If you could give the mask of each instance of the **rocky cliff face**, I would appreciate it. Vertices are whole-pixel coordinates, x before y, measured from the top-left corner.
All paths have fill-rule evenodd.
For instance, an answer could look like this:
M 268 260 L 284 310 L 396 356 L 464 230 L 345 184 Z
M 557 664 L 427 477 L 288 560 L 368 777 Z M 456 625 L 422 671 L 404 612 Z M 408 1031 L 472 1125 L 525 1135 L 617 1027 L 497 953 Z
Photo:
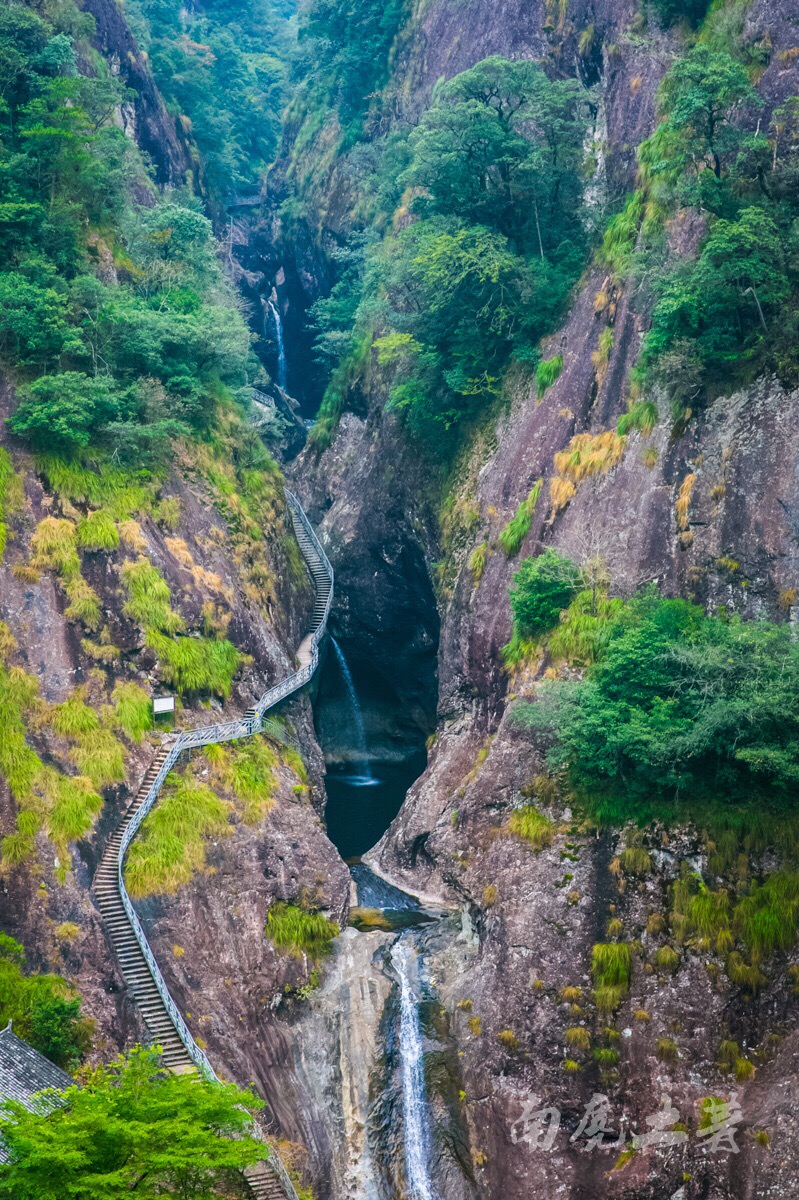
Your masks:
M 632 829 L 599 834 L 580 825 L 557 799 L 548 810 L 559 830 L 551 846 L 537 852 L 506 833 L 507 812 L 541 768 L 541 747 L 508 724 L 508 684 L 498 652 L 510 635 L 508 590 L 515 563 L 494 550 L 477 584 L 467 562 L 472 547 L 494 541 L 539 477 L 545 486 L 521 556 L 549 543 L 578 558 L 601 552 L 622 591 L 656 579 L 667 593 L 695 597 L 710 608 L 775 617 L 797 578 L 797 398 L 768 378 L 718 401 L 676 441 L 661 431 L 645 459 L 641 436 L 633 433 L 615 470 L 582 482 L 566 507 L 555 511 L 548 501 L 554 456 L 577 434 L 615 429 L 647 319 L 624 289 L 600 305 L 595 298 L 610 282 L 597 270 L 587 272 L 564 327 L 544 346 L 544 356 L 563 354 L 564 372 L 540 402 L 531 384 L 518 383 L 492 434 L 479 438 L 458 472 L 454 522 L 438 537 L 434 495 L 386 412 L 380 374 L 371 372 L 363 386 L 369 409 L 345 414 L 331 447 L 318 461 L 307 452 L 292 470 L 303 498 L 327 534 L 347 599 L 344 616 L 371 645 L 367 626 L 386 627 L 415 603 L 418 632 L 430 623 L 417 583 L 398 594 L 393 577 L 397 561 L 438 564 L 440 632 L 438 733 L 427 770 L 411 791 L 396 821 L 367 860 L 377 871 L 430 903 L 460 910 L 469 929 L 444 922 L 426 942 L 427 966 L 461 1060 L 461 1121 L 479 1196 L 747 1197 L 794 1194 L 796 1125 L 787 1098 L 796 1087 L 798 1034 L 790 970 L 795 953 L 775 966 L 757 1001 L 726 980 L 714 955 L 683 951 L 673 974 L 654 965 L 668 911 L 670 886 L 684 868 L 707 871 L 708 846 L 696 830 L 647 830 L 643 840 L 653 868 L 644 879 L 619 876 L 619 852 L 638 837 Z M 405 41 L 392 87 L 405 114 L 419 111 L 437 78 L 454 74 L 491 53 L 547 59 L 596 83 L 607 132 L 606 176 L 631 181 L 635 147 L 653 128 L 655 90 L 674 53 L 668 36 L 634 36 L 635 7 L 621 2 L 571 8 L 562 27 L 544 6 L 428 5 Z M 609 1096 L 609 1127 L 616 1142 L 621 1119 L 641 1133 L 667 1093 L 690 1136 L 675 1149 L 622 1154 L 623 1136 L 614 1148 L 590 1152 L 570 1139 L 594 1094 Z M 615 1019 L 588 1018 L 580 1001 L 590 988 L 590 946 L 605 939 L 610 919 L 642 945 L 629 996 Z M 773 40 L 772 58 L 758 85 L 768 109 L 798 89 L 790 53 L 793 15 L 757 0 L 747 9 L 745 37 Z M 737 1098 L 742 1109 L 737 1155 L 708 1156 L 696 1135 L 704 1098 Z M 519 1119 L 532 1095 L 562 1111 L 561 1131 L 550 1154 L 526 1143 Z M 581 1025 L 613 1066 L 563 1072 L 574 1024 Z M 753 1079 L 737 1081 L 719 1067 L 719 1043 L 725 1037 L 746 1048 L 758 1068 Z M 698 235 L 685 217 L 669 231 L 675 253 L 688 251 Z M 594 358 L 601 332 L 610 325 L 614 335 L 611 359 L 599 372 Z M 589 61 L 579 55 L 578 34 L 592 22 L 599 34 Z M 674 510 L 681 487 L 690 496 L 687 518 Z M 388 521 L 393 542 L 402 552 L 385 553 Z M 369 595 L 368 617 L 359 615 L 360 596 Z M 524 692 L 531 680 L 515 680 L 514 690 Z

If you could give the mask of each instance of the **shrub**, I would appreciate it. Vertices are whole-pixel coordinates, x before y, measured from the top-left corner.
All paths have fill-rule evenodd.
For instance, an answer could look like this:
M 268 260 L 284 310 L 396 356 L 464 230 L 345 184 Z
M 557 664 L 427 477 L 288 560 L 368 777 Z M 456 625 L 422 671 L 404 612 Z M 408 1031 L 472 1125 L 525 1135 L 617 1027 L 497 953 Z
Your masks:
M 313 911 L 285 902 L 276 902 L 271 906 L 267 917 L 266 934 L 277 948 L 284 950 L 298 957 L 306 955 L 316 963 L 331 952 L 333 939 L 340 933 L 339 926 L 319 912 Z
M 570 604 L 577 588 L 579 573 L 573 562 L 552 549 L 548 549 L 538 557 L 526 559 L 514 575 L 510 596 L 515 629 L 524 637 L 537 637 L 556 627 L 561 612 Z
M 529 531 L 543 484 L 543 479 L 539 478 L 524 501 L 520 504 L 513 518 L 500 533 L 498 539 L 500 547 L 509 558 L 515 556 L 521 547 Z
M 508 827 L 511 832 L 521 839 L 530 843 L 536 850 L 540 850 L 551 845 L 556 828 L 553 822 L 533 806 L 525 806 L 514 811 L 509 818 Z
M 536 372 L 536 380 L 538 399 L 542 399 L 546 392 L 558 378 L 563 368 L 563 356 L 559 354 L 550 359 L 539 362 Z

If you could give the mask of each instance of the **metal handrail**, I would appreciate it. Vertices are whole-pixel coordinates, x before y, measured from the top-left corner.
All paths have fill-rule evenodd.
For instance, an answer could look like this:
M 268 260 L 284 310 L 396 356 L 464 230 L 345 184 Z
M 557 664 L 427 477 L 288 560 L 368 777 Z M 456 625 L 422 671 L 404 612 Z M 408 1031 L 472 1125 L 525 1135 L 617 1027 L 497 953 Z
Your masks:
M 126 827 L 118 853 L 117 868 L 119 893 L 131 927 L 168 1014 L 188 1054 L 204 1077 L 214 1081 L 217 1077 L 206 1055 L 196 1043 L 170 993 L 125 887 L 123 869 L 126 853 L 142 823 L 154 806 L 166 778 L 185 750 L 251 736 L 261 731 L 263 714 L 287 696 L 301 689 L 312 678 L 319 661 L 319 644 L 325 632 L 333 597 L 334 573 L 331 565 L 316 535 L 296 497 L 286 488 L 285 493 L 292 515 L 301 526 L 326 577 L 327 585 L 324 611 L 312 635 L 312 656 L 311 661 L 265 692 L 255 706 L 253 717 L 184 731 L 171 744 L 167 755 L 144 800 Z M 269 1160 L 279 1177 L 289 1200 L 297 1200 L 296 1191 L 276 1151 L 271 1148 Z M 307 565 L 312 566 L 308 554 L 303 550 Z M 317 595 L 322 590 L 317 583 Z

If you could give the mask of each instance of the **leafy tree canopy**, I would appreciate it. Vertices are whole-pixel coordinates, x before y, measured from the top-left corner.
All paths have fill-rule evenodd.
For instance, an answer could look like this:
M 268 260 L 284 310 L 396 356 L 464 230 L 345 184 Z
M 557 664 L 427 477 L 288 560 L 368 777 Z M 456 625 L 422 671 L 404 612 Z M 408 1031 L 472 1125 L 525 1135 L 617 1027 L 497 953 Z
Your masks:
M 250 1111 L 261 1104 L 253 1095 L 230 1085 L 204 1081 L 194 1075 L 175 1075 L 161 1070 L 157 1052 L 139 1047 L 110 1065 L 93 1070 L 84 1083 L 59 1094 L 59 1105 L 50 1112 L 52 1096 L 42 1112 L 31 1113 L 18 1105 L 8 1104 L 0 1128 L 11 1159 L 0 1174 L 0 1195 L 19 1200 L 48 1200 L 55 1196 L 86 1200 L 121 1200 L 133 1194 L 145 1200 L 171 1195 L 187 1200 L 208 1200 L 227 1195 L 240 1184 L 240 1171 L 263 1156 L 264 1146 L 249 1135 Z

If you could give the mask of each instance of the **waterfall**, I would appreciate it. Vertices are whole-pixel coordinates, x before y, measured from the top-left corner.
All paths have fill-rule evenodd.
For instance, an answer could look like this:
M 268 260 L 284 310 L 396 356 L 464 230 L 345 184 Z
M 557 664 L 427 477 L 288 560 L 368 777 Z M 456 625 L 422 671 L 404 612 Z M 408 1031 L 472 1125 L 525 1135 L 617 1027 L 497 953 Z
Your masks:
M 278 357 L 276 383 L 284 393 L 287 389 L 287 366 L 282 323 L 278 306 L 270 297 L 268 304 L 274 323 Z
M 400 988 L 400 1025 L 399 1050 L 401 1062 L 405 1160 L 409 1200 L 436 1200 L 429 1171 L 429 1152 L 428 1133 L 430 1122 L 425 1087 L 421 1028 L 417 1002 L 410 979 L 411 950 L 408 943 L 398 940 L 392 949 L 391 960 L 399 978 Z
M 359 757 L 358 764 L 361 774 L 353 778 L 351 782 L 367 785 L 373 785 L 378 782 L 373 776 L 366 748 L 365 730 L 362 712 L 352 676 L 344 654 L 336 640 L 331 635 L 331 640 L 345 686 L 352 720 L 352 727 Z

